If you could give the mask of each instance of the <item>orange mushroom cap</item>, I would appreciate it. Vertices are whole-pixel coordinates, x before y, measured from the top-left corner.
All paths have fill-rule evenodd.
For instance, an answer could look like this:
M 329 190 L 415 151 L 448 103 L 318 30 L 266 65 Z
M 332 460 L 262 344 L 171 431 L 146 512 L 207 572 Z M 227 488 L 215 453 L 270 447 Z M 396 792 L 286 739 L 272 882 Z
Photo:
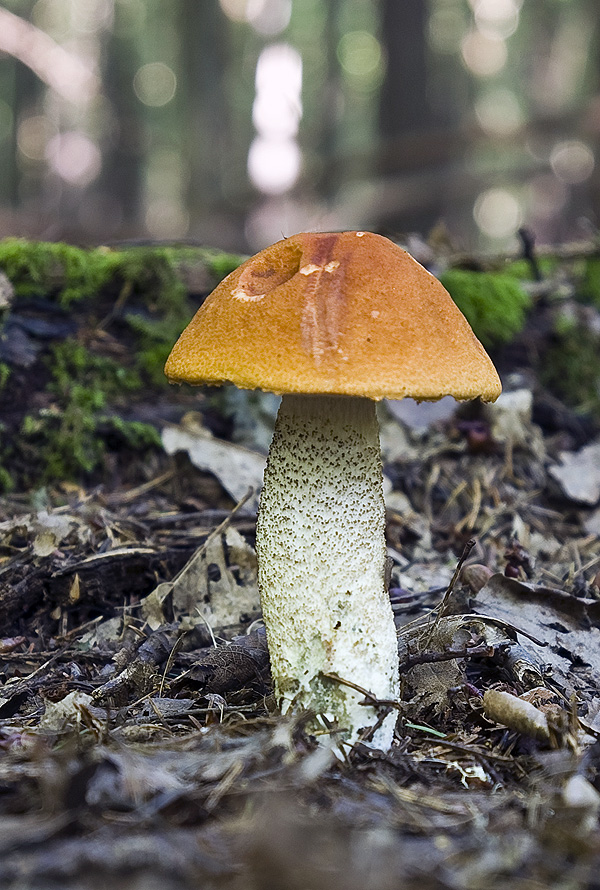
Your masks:
M 382 236 L 366 232 L 299 234 L 280 241 L 254 256 L 223 280 L 206 300 L 174 346 L 164 371 L 171 382 L 206 384 L 233 383 L 242 388 L 258 388 L 279 393 L 313 393 L 364 396 L 374 399 L 411 397 L 430 401 L 449 394 L 458 399 L 496 400 L 502 387 L 494 366 L 466 320 L 440 282 L 403 250 Z

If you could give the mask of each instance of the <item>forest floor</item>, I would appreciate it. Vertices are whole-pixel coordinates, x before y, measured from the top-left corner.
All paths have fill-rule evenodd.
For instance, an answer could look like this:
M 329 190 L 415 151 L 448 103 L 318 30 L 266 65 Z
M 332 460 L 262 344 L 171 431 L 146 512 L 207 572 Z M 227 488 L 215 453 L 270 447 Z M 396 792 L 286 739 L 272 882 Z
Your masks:
M 586 424 L 529 376 L 505 376 L 505 394 L 495 406 L 433 408 L 392 402 L 380 412 L 391 567 L 389 592 L 399 635 L 402 690 L 395 741 L 389 754 L 367 745 L 323 745 L 307 732 L 303 715 L 281 718 L 273 701 L 257 588 L 254 533 L 262 454 L 209 434 L 198 415 L 174 424 L 150 458 L 122 448 L 118 460 L 128 471 L 84 484 L 56 483 L 0 499 L 0 886 L 5 890 L 66 890 L 218 888 L 237 890 L 338 890 L 595 888 L 600 886 L 600 450 L 597 424 Z M 189 409 L 189 393 L 172 396 Z

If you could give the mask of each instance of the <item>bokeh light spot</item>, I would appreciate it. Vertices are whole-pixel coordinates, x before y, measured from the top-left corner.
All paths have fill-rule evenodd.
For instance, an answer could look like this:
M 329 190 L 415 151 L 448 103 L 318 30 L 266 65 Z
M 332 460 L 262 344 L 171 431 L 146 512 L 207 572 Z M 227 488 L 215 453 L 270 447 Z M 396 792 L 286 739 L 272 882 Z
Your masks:
M 433 9 L 430 16 L 428 28 L 428 37 L 431 47 L 438 52 L 452 54 L 460 50 L 462 40 L 467 29 L 466 19 L 462 6 L 451 3 L 445 3 Z
M 382 72 L 383 55 L 380 43 L 374 35 L 364 30 L 346 32 L 341 38 L 337 47 L 337 54 L 339 62 L 346 74 L 357 79 L 370 81 Z
M 258 132 L 264 134 L 269 134 L 279 137 L 291 137 L 297 135 L 300 117 L 300 111 L 297 100 L 275 88 L 261 90 L 256 96 L 253 104 L 252 115 L 253 124 Z
M 246 16 L 247 20 L 256 31 L 264 36 L 273 36 L 282 32 L 290 22 L 292 7 L 292 0 L 249 0 Z
M 248 173 L 253 184 L 265 194 L 275 195 L 282 194 L 294 185 L 300 173 L 302 160 L 301 152 L 296 142 L 291 139 L 276 139 L 257 136 L 253 141 L 250 147 L 248 157 Z
M 232 21 L 249 23 L 258 33 L 264 36 L 273 36 L 280 33 L 286 28 L 290 21 L 292 9 L 292 0 L 219 0 L 222 11 Z
M 586 144 L 579 140 L 565 140 L 556 144 L 552 150 L 550 157 L 550 163 L 553 171 L 558 178 L 568 184 L 577 184 L 583 182 L 589 178 L 594 170 L 595 160 L 593 152 Z
M 523 125 L 525 118 L 517 97 L 510 89 L 499 87 L 485 92 L 476 100 L 475 109 L 477 118 L 483 130 L 491 134 L 499 136 L 507 136 L 512 134 Z
M 465 65 L 474 75 L 481 77 L 490 77 L 499 73 L 505 66 L 507 59 L 507 49 L 503 38 L 497 35 L 487 34 L 477 30 L 472 30 L 464 38 L 461 45 L 462 58 Z
M 140 67 L 134 76 L 133 85 L 136 95 L 143 104 L 153 107 L 162 107 L 172 100 L 176 92 L 177 82 L 175 73 L 169 66 L 162 62 L 151 62 Z
M 302 59 L 300 53 L 293 47 L 286 43 L 276 43 L 270 45 L 261 51 L 257 63 L 255 75 L 255 84 L 257 91 L 276 87 L 282 92 L 299 96 L 302 86 Z
M 507 190 L 499 188 L 492 188 L 481 193 L 476 200 L 473 213 L 476 224 L 483 233 L 489 237 L 497 239 L 509 237 L 516 232 L 522 220 L 522 213 L 520 204 L 516 197 Z
M 294 138 L 297 134 L 302 113 L 301 93 L 302 89 L 302 57 L 295 48 L 286 43 L 279 43 L 268 46 L 261 52 L 257 62 L 255 77 L 256 92 L 253 107 L 253 121 L 257 134 L 249 149 L 247 164 L 248 175 L 254 186 L 266 194 L 281 195 L 294 185 L 301 168 L 302 154 Z
M 261 136 L 288 137 L 296 135 L 302 113 L 301 93 L 302 87 L 302 58 L 296 49 L 285 43 L 271 45 L 263 50 L 258 59 L 255 76 L 256 90 L 252 113 L 254 126 Z
M 477 26 L 481 32 L 506 38 L 512 35 L 517 29 L 519 22 L 520 4 L 514 0 L 478 0 L 474 8 L 474 15 Z
M 47 117 L 40 115 L 32 115 L 20 121 L 17 130 L 17 143 L 19 151 L 27 158 L 34 161 L 42 161 L 46 160 L 47 145 L 52 137 L 56 135 L 56 129 Z
M 86 134 L 76 131 L 71 131 L 54 136 L 47 145 L 46 156 L 52 170 L 67 182 L 75 186 L 84 187 L 93 181 L 99 174 L 101 167 L 101 153 L 99 148 Z

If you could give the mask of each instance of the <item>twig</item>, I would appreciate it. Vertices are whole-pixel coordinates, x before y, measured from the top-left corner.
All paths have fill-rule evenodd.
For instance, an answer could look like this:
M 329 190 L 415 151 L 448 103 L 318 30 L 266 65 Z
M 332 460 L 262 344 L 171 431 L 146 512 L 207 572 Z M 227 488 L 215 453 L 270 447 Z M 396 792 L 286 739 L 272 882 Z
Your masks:
M 53 664 L 57 661 L 68 651 L 68 647 L 64 647 L 57 651 L 49 658 L 47 660 L 26 676 L 10 678 L 4 686 L 4 690 L 8 690 L 12 692 L 13 688 L 24 685 L 30 681 L 45 669 Z M 25 662 L 29 656 L 26 653 L 22 654 L 18 653 L 22 657 Z
M 497 647 L 484 643 L 465 647 L 458 649 L 449 649 L 442 651 L 423 651 L 408 657 L 400 664 L 400 673 L 404 673 L 416 665 L 442 662 L 460 658 L 477 657 L 490 657 L 494 655 Z
M 428 635 L 425 646 L 429 645 L 438 626 L 440 620 L 443 616 L 446 610 L 455 585 L 463 565 L 475 545 L 475 539 L 470 539 L 465 545 L 462 553 L 457 563 L 455 570 L 447 588 L 443 598 L 436 610 L 436 617 Z
M 520 227 L 517 233 L 521 242 L 524 257 L 530 265 L 534 279 L 538 283 L 542 280 L 542 276 L 538 260 L 536 255 L 535 244 L 535 239 L 533 233 L 528 229 L 524 227 Z
M 492 752 L 485 752 L 480 749 L 447 740 L 443 738 L 439 739 L 435 739 L 427 737 L 426 740 L 432 744 L 447 748 L 451 750 L 456 750 L 463 753 L 469 754 L 478 759 L 491 760 L 513 764 L 515 762 L 514 758 Z
M 230 524 L 234 517 L 254 494 L 254 488 L 250 487 L 246 493 L 237 503 L 221 523 L 211 532 L 203 543 L 197 550 L 192 559 L 198 554 L 206 550 L 210 543 L 222 533 Z
M 159 689 L 159 696 L 162 697 L 167 675 L 172 665 L 176 654 L 180 648 L 187 634 L 183 633 L 176 640 L 172 647 L 166 662 L 163 672 Z
M 109 504 L 114 505 L 130 503 L 142 495 L 150 491 L 173 478 L 176 474 L 176 470 L 169 470 L 164 473 L 140 485 L 135 488 L 111 495 L 108 500 Z
M 322 676 L 337 682 L 342 685 L 349 687 L 362 694 L 366 700 L 363 704 L 378 707 L 390 707 L 400 711 L 404 710 L 402 703 L 392 699 L 380 699 L 368 690 L 351 681 L 341 677 L 334 672 L 323 672 Z
M 254 490 L 251 486 L 244 496 L 238 502 L 231 511 L 219 525 L 211 532 L 200 546 L 196 550 L 180 571 L 167 583 L 171 591 L 176 582 L 184 576 L 191 566 L 200 555 L 206 551 L 209 546 L 230 524 L 234 517 L 254 494 Z

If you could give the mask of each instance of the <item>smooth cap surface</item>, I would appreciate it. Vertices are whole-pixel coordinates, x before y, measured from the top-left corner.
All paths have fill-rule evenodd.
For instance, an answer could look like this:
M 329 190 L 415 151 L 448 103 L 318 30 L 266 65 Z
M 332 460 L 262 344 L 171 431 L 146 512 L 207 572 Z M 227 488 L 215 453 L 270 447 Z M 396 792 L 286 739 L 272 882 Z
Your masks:
M 397 398 L 436 399 L 449 394 L 460 400 L 481 397 L 488 402 L 498 397 L 502 386 L 492 363 L 464 317 L 440 282 L 403 250 L 384 237 L 364 232 L 298 234 L 279 242 L 253 256 L 219 284 L 198 311 L 173 348 L 164 370 L 170 381 L 203 384 L 231 382 L 242 388 L 258 388 L 279 393 L 318 393 Z

